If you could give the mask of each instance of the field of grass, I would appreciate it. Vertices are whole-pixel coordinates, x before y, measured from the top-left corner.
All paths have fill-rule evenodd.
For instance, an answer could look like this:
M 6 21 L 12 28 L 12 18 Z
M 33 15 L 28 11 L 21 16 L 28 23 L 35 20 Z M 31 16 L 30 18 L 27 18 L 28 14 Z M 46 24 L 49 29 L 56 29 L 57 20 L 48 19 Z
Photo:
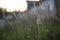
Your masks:
M 37 23 L 33 20 L 20 20 L 12 22 L 9 22 L 12 24 L 5 23 L 7 24 L 5 30 L 4 30 L 0 33 L 1 35 L 0 36 L 0 40 L 60 40 L 59 36 L 60 38 L 60 21 L 58 20 L 52 19 L 49 19 L 45 20 L 46 21 L 42 24 L 35 24 Z

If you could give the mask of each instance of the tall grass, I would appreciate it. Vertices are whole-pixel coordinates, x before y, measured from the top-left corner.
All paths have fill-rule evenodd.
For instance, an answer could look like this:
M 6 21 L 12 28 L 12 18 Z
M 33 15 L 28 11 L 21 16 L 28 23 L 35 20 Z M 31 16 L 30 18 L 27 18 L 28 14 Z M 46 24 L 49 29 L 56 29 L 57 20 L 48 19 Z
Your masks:
M 42 24 L 35 24 L 37 23 L 33 20 L 20 20 L 12 22 L 9 22 L 12 24 L 8 24 L 7 22 L 6 28 L 7 29 L 2 32 L 1 33 L 1 38 L 0 39 L 3 40 L 60 40 L 59 36 L 60 38 L 60 31 L 59 33 L 60 29 L 60 25 L 59 21 L 58 21 L 54 19 L 49 19 L 45 20 L 46 21 Z

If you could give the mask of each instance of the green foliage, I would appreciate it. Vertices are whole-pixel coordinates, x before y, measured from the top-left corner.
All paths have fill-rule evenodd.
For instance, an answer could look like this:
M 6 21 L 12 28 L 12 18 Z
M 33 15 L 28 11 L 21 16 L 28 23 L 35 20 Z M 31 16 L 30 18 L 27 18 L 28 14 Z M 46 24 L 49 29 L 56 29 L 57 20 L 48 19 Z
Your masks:
M 28 20 L 30 21 L 24 20 L 22 20 L 11 22 L 11 25 L 8 25 L 7 23 L 7 27 L 5 31 L 6 32 L 3 32 L 1 37 L 3 38 L 0 40 L 60 40 L 59 36 L 60 38 L 60 21 L 55 19 L 48 19 L 46 20 L 45 21 L 43 24 L 36 24 L 36 23 L 33 19 L 32 21 Z

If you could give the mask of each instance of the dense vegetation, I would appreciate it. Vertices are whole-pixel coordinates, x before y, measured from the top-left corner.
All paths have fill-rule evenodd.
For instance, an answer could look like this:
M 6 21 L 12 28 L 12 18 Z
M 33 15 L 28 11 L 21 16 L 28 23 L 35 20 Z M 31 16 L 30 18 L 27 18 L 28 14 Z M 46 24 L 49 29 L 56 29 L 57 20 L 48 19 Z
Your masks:
M 16 20 L 12 21 L 6 21 L 6 24 L 4 29 L 0 29 L 0 40 L 60 40 L 60 19 L 59 18 L 55 19 L 49 19 L 45 20 L 43 24 L 36 24 L 36 23 L 35 19 L 34 21 L 32 17 L 32 19 L 28 18 L 30 19 L 24 19 L 26 20 L 23 19 L 15 21 Z M 33 6 L 33 4 L 29 5 L 32 6 Z M 11 15 L 10 13 L 9 15 Z
M 57 20 L 56 19 L 47 19 L 47 20 L 45 20 L 45 22 L 43 24 L 36 24 L 36 22 L 34 20 L 23 20 L 23 19 L 22 20 L 14 21 L 14 22 L 9 22 L 9 23 L 8 22 L 6 22 L 6 28 L 2 30 L 2 29 L 0 33 L 1 35 L 0 35 L 0 40 L 60 40 L 59 36 L 60 37 L 60 20 L 59 19 Z M 10 23 L 10 24 L 9 24 Z

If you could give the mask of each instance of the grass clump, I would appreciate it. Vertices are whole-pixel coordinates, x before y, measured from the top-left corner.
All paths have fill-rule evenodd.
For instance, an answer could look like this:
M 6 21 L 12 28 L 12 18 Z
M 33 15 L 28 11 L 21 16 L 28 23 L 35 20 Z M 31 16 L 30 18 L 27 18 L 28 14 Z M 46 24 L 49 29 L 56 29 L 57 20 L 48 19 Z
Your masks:
M 59 21 L 58 21 L 55 19 L 48 19 L 46 20 L 45 21 L 43 24 L 36 24 L 36 22 L 34 20 L 30 21 L 25 20 L 21 20 L 13 22 L 10 23 L 13 25 L 9 26 L 7 23 L 7 27 L 5 31 L 3 33 L 2 31 L 1 40 L 60 40 L 59 36 L 60 38 L 59 34 L 60 36 L 60 31 L 59 33 L 60 29 L 60 25 Z

